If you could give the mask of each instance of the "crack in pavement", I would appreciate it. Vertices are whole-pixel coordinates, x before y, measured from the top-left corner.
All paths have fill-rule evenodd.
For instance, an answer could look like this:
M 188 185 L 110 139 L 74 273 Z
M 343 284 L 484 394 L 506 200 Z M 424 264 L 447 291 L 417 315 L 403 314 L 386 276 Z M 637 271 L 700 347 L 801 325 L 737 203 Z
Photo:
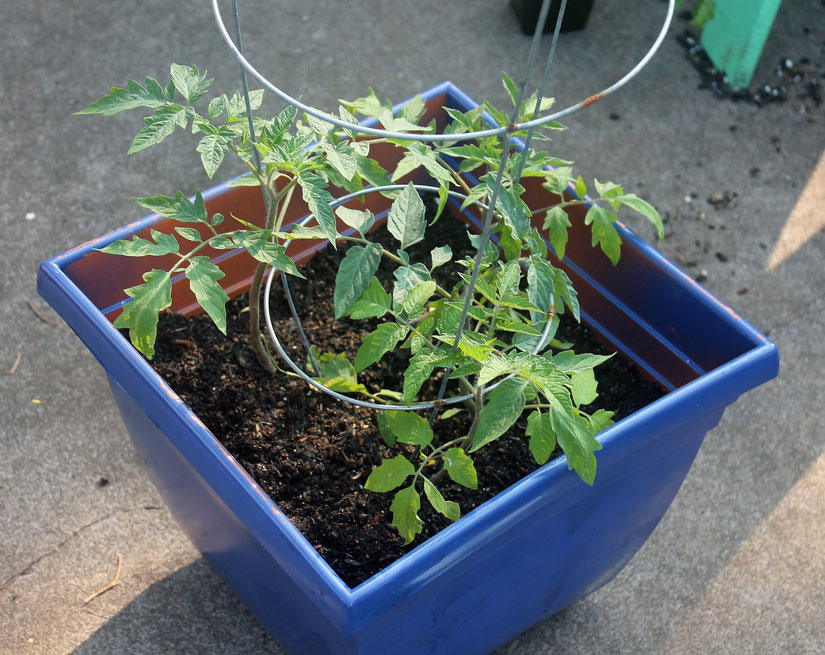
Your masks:
M 70 541 L 78 536 L 83 532 L 108 519 L 117 514 L 124 513 L 130 513 L 142 511 L 150 511 L 162 509 L 163 506 L 148 505 L 135 508 L 118 508 L 78 528 L 51 549 L 30 562 L 20 570 L 9 577 L 0 587 L 0 592 L 4 591 L 10 588 L 17 579 L 23 576 L 28 575 L 35 566 L 59 550 Z

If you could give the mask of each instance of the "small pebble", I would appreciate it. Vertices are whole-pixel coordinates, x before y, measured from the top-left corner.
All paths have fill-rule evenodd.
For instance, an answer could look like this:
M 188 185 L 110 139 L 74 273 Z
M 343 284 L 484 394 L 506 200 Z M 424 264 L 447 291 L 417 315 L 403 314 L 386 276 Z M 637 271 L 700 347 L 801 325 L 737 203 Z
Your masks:
M 723 253 L 719 252 L 716 252 L 715 255 L 718 261 L 722 262 L 723 263 L 727 262 L 729 260 L 728 256 Z
M 36 214 L 33 212 L 27 212 L 25 215 L 26 220 L 33 220 L 36 218 Z

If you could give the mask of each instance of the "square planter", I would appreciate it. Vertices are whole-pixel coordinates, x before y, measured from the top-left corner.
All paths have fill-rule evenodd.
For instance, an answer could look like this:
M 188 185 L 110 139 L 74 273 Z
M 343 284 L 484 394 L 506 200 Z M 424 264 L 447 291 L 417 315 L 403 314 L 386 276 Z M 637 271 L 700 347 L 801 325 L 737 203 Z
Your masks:
M 667 395 L 602 432 L 595 484 L 590 488 L 568 469 L 565 457 L 549 462 L 355 588 L 348 587 L 201 422 L 112 325 L 126 298 L 122 290 L 140 282 L 143 271 L 155 265 L 141 259 L 111 257 L 95 251 L 115 240 L 154 229 L 171 232 L 169 221 L 153 215 L 42 263 L 37 290 L 67 322 L 106 370 L 122 417 L 151 476 L 179 524 L 211 564 L 290 653 L 312 655 L 486 654 L 527 628 L 611 580 L 643 544 L 665 513 L 684 479 L 706 432 L 717 424 L 725 407 L 742 393 L 774 377 L 778 371 L 778 354 L 773 344 L 632 232 L 618 225 L 624 243 L 620 263 L 615 267 L 591 244 L 581 208 L 570 212 L 573 225 L 563 266 L 576 286 L 585 319 L 596 331 L 670 391 Z M 203 193 L 208 211 L 263 221 L 263 205 L 259 189 L 223 185 Z M 214 251 L 227 275 L 222 282 L 231 297 L 248 288 L 255 263 L 243 253 Z M 476 104 L 449 81 L 424 92 L 430 116 L 445 124 L 444 106 L 467 110 Z M 173 310 L 189 314 L 197 309 L 186 285 L 175 284 Z M 547 206 L 554 198 L 527 179 L 528 205 Z M 388 208 L 388 201 L 372 193 L 367 201 L 377 217 Z M 296 205 L 292 220 L 307 212 Z M 228 217 L 224 229 L 234 229 Z M 394 156 L 392 145 L 383 154 Z

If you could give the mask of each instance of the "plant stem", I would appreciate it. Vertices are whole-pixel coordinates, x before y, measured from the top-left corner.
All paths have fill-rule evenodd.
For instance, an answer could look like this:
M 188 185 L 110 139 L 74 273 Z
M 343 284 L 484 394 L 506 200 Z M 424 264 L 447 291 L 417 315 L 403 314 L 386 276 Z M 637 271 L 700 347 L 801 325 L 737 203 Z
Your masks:
M 259 261 L 255 271 L 250 289 L 249 310 L 249 323 L 250 345 L 260 365 L 269 373 L 274 374 L 278 371 L 265 347 L 260 330 L 260 304 L 262 283 L 267 264 Z M 265 229 L 270 230 L 274 228 L 278 211 L 278 196 L 267 184 L 265 191 L 269 198 L 269 204 Z

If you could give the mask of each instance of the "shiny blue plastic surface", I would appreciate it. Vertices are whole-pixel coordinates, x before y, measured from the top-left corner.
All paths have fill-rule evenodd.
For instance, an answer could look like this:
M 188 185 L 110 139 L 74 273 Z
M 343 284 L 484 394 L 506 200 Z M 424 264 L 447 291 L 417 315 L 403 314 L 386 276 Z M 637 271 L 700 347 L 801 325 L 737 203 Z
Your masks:
M 581 482 L 563 458 L 551 462 L 467 515 L 356 588 L 350 590 L 206 428 L 113 327 L 102 310 L 116 305 L 124 296 L 106 275 L 80 271 L 95 249 L 160 220 L 155 215 L 41 264 L 38 291 L 73 329 L 107 371 L 116 402 L 147 469 L 180 525 L 215 569 L 291 653 L 310 655 L 357 655 L 483 654 L 612 579 L 646 540 L 674 498 L 707 431 L 717 424 L 725 407 L 741 394 L 778 374 L 778 355 L 774 345 L 630 231 L 622 228 L 622 260 L 616 269 L 587 244 L 570 247 L 569 273 L 579 289 L 583 312 L 591 324 L 670 390 L 666 396 L 599 434 L 598 472 L 592 488 Z M 447 81 L 423 94 L 428 99 L 463 110 L 476 104 Z M 222 185 L 204 194 L 207 204 L 237 191 Z

